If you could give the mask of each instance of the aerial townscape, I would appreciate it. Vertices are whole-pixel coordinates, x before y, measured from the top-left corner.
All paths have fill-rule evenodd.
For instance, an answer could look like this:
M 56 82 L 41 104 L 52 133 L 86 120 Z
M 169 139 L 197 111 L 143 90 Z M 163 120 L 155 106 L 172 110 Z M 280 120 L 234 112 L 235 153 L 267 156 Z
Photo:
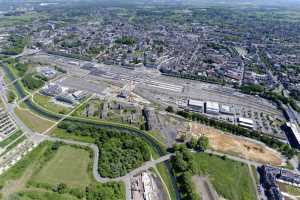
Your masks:
M 66 0 L 0 0 L 0 199 L 9 200 L 300 200 L 300 0 Z

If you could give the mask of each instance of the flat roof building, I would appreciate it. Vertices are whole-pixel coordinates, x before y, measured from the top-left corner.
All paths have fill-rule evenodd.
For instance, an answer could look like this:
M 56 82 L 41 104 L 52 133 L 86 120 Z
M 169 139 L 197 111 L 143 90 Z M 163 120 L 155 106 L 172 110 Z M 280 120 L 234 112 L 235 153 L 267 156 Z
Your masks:
M 41 93 L 44 95 L 49 96 L 54 96 L 58 95 L 62 92 L 62 88 L 59 85 L 55 84 L 50 84 L 46 86 L 42 89 Z
M 254 123 L 252 119 L 248 118 L 239 117 L 238 120 L 238 122 L 240 126 L 252 129 L 254 128 Z
M 220 105 L 220 113 L 223 114 L 230 115 L 234 115 L 234 113 L 232 107 L 227 105 Z
M 220 110 L 219 109 L 219 103 L 215 102 L 207 101 L 205 105 L 205 110 L 207 114 L 215 114 L 213 115 L 219 114 Z
M 204 102 L 202 101 L 190 99 L 188 101 L 188 106 L 190 110 L 198 112 L 203 112 L 204 110 Z

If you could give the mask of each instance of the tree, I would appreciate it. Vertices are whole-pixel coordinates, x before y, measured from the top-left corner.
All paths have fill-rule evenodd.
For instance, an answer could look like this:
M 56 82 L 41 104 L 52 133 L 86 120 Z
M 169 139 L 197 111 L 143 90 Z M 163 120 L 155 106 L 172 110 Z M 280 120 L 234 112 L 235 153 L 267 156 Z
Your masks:
M 180 135 L 179 139 L 178 137 L 177 140 L 179 142 L 185 142 L 186 138 L 186 136 L 187 135 L 184 134 Z
M 209 144 L 209 140 L 208 137 L 202 136 L 198 139 L 197 144 L 195 150 L 200 151 L 204 151 L 208 148 Z
M 197 139 L 193 137 L 191 139 L 187 144 L 188 148 L 195 149 L 196 149 L 197 143 Z
M 174 111 L 173 107 L 172 106 L 168 106 L 165 110 L 168 112 L 173 113 Z
M 60 194 L 64 193 L 67 188 L 67 185 L 63 183 L 59 183 L 58 185 L 54 186 L 53 191 L 56 192 L 60 193 Z
M 8 94 L 8 103 L 11 103 L 15 100 L 16 96 L 14 92 L 13 91 L 9 91 Z

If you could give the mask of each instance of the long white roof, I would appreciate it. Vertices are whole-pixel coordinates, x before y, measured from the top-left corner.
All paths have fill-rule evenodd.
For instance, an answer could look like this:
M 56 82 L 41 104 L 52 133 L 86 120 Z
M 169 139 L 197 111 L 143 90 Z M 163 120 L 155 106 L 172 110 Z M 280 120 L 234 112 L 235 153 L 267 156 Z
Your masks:
M 219 110 L 219 103 L 215 102 L 207 101 L 206 104 L 206 108 L 209 109 Z
M 204 102 L 202 101 L 190 99 L 188 101 L 188 105 L 192 106 L 196 106 L 203 107 L 204 106 Z
M 288 122 L 287 121 L 287 126 L 291 128 L 292 132 L 296 138 L 299 144 L 300 144 L 300 129 L 298 125 L 294 123 Z
M 239 117 L 239 119 L 238 117 L 239 122 L 250 124 L 253 124 L 253 120 L 248 118 Z

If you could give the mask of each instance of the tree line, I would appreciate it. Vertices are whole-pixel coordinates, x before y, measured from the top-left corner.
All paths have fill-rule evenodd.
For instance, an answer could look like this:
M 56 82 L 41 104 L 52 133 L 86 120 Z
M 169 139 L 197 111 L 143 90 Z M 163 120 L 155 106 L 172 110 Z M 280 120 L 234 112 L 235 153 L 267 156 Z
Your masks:
M 181 145 L 175 145 L 173 149 L 176 155 L 172 157 L 170 161 L 171 162 L 172 172 L 174 175 L 176 179 L 176 183 L 179 189 L 180 195 L 180 199 L 183 200 L 200 200 L 200 198 L 198 194 L 194 191 L 194 189 L 192 181 L 192 174 L 193 174 L 195 170 L 193 170 L 194 166 L 193 161 L 194 163 L 192 154 L 185 146 Z

